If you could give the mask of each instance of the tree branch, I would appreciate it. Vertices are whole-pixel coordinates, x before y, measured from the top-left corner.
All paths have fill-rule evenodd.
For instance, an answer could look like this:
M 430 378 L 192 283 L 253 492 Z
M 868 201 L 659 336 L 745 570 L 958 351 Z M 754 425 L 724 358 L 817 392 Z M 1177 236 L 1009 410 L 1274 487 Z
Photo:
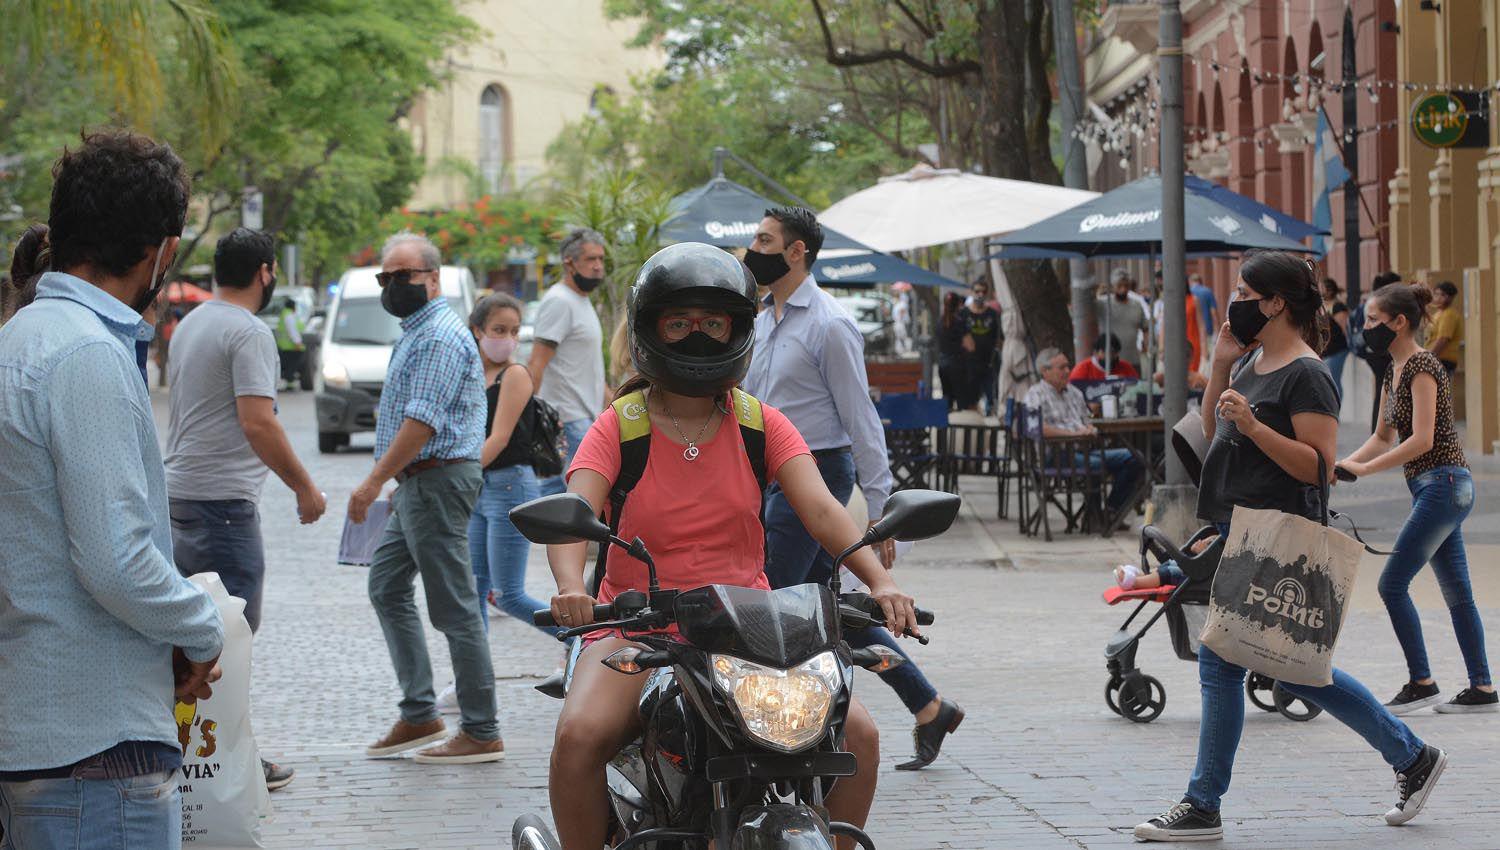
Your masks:
M 819 0 L 811 0 L 818 19 L 825 47 L 825 57 L 829 64 L 841 68 L 849 68 L 888 62 L 899 62 L 930 76 L 941 78 L 957 77 L 980 72 L 980 65 L 974 60 L 962 60 L 955 62 L 928 62 L 903 50 L 887 48 L 866 53 L 855 53 L 849 49 L 836 47 L 822 4 Z
M 935 37 L 935 33 L 921 20 L 916 16 L 903 0 L 893 0 L 895 5 L 899 8 L 902 13 L 911 21 L 924 36 L 930 39 Z

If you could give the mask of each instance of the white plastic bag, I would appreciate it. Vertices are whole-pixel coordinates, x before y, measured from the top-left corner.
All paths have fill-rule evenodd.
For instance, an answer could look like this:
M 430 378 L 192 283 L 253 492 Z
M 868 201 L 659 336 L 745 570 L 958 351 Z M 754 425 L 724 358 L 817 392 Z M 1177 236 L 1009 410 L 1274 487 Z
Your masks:
M 182 845 L 199 850 L 261 848 L 260 819 L 270 814 L 270 799 L 250 721 L 249 688 L 251 669 L 251 632 L 243 613 L 245 601 L 229 595 L 217 573 L 201 573 L 189 579 L 209 593 L 222 615 L 225 632 L 224 646 L 219 661 L 223 677 L 213 685 L 213 697 L 192 704 L 176 703 L 179 740 L 184 751 L 179 787 L 182 800 Z

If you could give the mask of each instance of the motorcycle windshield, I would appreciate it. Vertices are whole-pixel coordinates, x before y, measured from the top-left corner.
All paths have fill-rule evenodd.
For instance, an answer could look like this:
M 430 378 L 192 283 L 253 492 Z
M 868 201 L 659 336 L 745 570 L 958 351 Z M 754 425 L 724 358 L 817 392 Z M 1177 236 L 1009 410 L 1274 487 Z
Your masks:
M 830 591 L 822 585 L 805 584 L 773 591 L 725 585 L 710 585 L 681 593 L 675 601 L 675 612 L 681 635 L 694 646 L 710 652 L 732 655 L 748 661 L 780 669 L 790 668 L 833 646 L 836 611 Z

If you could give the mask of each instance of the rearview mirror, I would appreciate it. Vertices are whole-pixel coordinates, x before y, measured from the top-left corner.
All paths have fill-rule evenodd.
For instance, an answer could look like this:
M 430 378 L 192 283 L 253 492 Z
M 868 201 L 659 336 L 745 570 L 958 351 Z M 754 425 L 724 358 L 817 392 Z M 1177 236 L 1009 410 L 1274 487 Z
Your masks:
M 586 499 L 577 494 L 563 493 L 546 496 L 526 503 L 511 510 L 508 515 L 515 528 L 529 541 L 539 544 L 563 544 L 587 541 L 606 543 L 610 540 L 610 530 L 596 515 Z
M 904 490 L 891 495 L 887 503 L 884 515 L 870 530 L 868 536 L 871 543 L 892 539 L 903 541 L 914 541 L 934 537 L 947 531 L 956 519 L 962 499 L 956 494 L 927 490 Z

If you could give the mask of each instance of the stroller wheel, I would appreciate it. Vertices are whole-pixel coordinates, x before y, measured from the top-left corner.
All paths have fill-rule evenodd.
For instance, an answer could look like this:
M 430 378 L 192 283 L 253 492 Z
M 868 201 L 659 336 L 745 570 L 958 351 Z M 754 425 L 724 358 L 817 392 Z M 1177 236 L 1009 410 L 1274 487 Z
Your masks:
M 1150 723 L 1162 713 L 1165 703 L 1165 691 L 1160 681 L 1150 676 L 1137 673 L 1126 677 L 1121 686 L 1118 697 L 1121 714 L 1132 721 L 1140 723 Z
M 1295 721 L 1304 722 L 1312 719 L 1322 713 L 1322 708 L 1286 690 L 1279 683 L 1274 686 L 1272 694 L 1276 709 L 1285 718 Z
M 1122 713 L 1119 703 L 1119 693 L 1121 686 L 1121 680 L 1117 677 L 1112 676 L 1106 683 L 1105 694 L 1105 700 L 1107 705 L 1112 712 L 1118 715 Z
M 1278 706 L 1275 702 L 1273 689 L 1275 685 L 1274 679 L 1263 674 L 1251 672 L 1246 681 L 1246 690 L 1248 698 L 1258 708 L 1267 712 L 1278 712 Z M 1261 696 L 1261 692 L 1273 692 L 1265 696 Z

